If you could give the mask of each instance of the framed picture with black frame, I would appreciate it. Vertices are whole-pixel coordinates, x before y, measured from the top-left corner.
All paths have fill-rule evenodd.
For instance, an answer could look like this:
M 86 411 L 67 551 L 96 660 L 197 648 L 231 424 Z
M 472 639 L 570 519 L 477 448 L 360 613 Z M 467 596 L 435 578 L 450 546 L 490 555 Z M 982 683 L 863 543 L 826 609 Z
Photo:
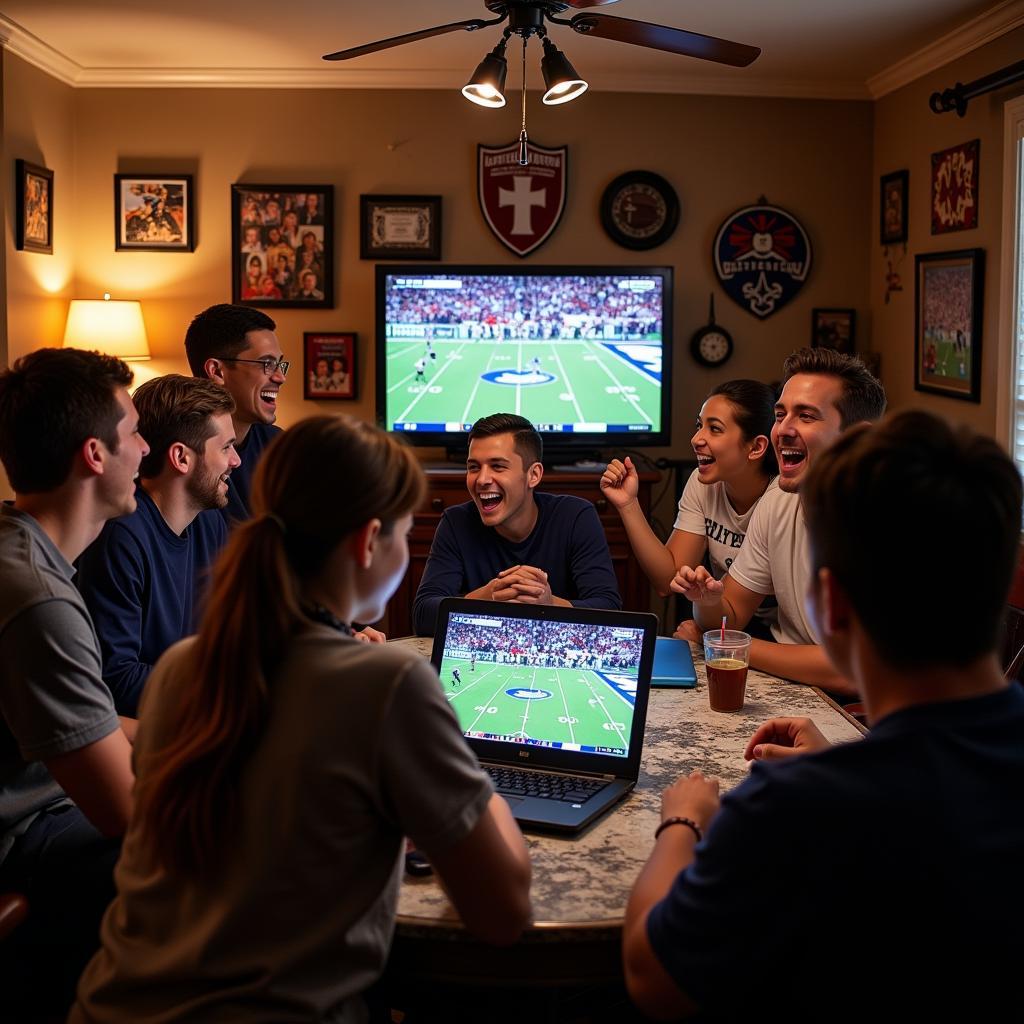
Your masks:
M 53 206 L 54 172 L 47 168 L 19 159 L 15 161 L 16 177 L 15 199 L 16 205 L 15 230 L 17 249 L 39 253 L 53 254 Z
M 880 177 L 880 245 L 904 243 L 908 240 L 908 215 L 909 171 L 901 170 Z
M 980 381 L 985 250 L 979 249 L 960 250 L 916 255 L 915 271 L 915 390 L 980 403 L 981 385 Z
M 439 260 L 441 255 L 442 197 L 438 195 L 360 195 L 360 258 L 367 260 Z
M 333 185 L 273 185 L 232 184 L 232 302 L 239 304 L 271 308 L 333 308 L 334 264 Z
M 845 354 L 853 354 L 855 350 L 855 334 L 856 312 L 854 308 L 813 308 L 812 313 L 811 347 L 831 348 Z
M 195 249 L 193 198 L 193 180 L 191 175 L 150 174 L 146 175 L 114 174 L 115 246 L 116 251 L 148 251 L 191 252 Z
M 352 332 L 304 332 L 303 369 L 304 398 L 311 400 L 353 399 L 357 397 L 356 383 L 357 377 L 357 335 Z

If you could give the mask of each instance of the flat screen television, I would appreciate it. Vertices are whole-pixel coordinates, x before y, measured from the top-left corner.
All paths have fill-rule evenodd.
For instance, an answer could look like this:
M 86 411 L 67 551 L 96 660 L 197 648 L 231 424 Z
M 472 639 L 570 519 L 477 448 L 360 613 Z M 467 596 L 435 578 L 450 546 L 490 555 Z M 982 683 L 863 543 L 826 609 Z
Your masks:
M 672 331 L 672 271 L 669 267 L 382 265 L 376 267 L 376 354 L 377 414 L 380 425 L 413 443 L 465 450 L 467 433 L 476 419 L 497 412 L 515 412 L 534 423 L 552 454 L 669 444 Z

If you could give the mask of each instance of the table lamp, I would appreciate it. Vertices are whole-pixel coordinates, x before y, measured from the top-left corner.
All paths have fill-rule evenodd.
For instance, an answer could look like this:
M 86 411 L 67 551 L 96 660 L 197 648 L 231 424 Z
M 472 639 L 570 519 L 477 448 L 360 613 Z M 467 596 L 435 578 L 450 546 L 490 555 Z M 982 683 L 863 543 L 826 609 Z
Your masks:
M 71 300 L 63 341 L 63 346 L 97 351 L 129 361 L 149 360 L 151 356 L 140 301 L 112 300 L 107 293 L 102 300 Z

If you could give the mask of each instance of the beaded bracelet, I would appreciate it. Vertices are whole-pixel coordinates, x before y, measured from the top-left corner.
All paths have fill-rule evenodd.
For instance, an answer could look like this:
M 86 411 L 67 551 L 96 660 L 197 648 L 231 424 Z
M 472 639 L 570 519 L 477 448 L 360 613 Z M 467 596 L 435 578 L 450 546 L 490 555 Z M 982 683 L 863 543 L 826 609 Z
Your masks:
M 665 829 L 674 825 L 683 825 L 692 830 L 698 842 L 703 841 L 703 832 L 699 825 L 689 817 L 673 816 L 662 821 L 656 830 L 654 835 L 655 841 Z

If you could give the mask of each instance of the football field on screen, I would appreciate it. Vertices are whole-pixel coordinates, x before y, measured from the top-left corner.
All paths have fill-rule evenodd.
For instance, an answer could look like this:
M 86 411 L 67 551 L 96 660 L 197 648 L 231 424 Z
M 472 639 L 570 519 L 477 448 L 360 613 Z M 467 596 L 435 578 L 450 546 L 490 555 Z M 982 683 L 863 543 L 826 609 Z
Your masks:
M 387 424 L 390 429 L 397 423 L 469 423 L 496 412 L 514 412 L 537 424 L 645 424 L 659 430 L 661 391 L 661 335 L 653 335 L 641 340 L 432 340 L 434 358 L 428 358 L 424 339 L 391 339 L 387 341 L 388 379 L 392 381 L 387 394 Z M 415 363 L 426 356 L 424 380 L 417 380 Z
M 613 669 L 606 673 L 591 670 L 497 663 L 478 660 L 474 671 L 468 659 L 444 657 L 440 674 L 444 690 L 464 732 L 528 738 L 559 742 L 566 745 L 627 748 L 634 709 L 632 703 L 605 679 L 605 675 L 614 675 L 624 682 L 628 674 L 635 693 L 635 674 Z M 458 669 L 461 680 L 456 686 L 452 669 Z

